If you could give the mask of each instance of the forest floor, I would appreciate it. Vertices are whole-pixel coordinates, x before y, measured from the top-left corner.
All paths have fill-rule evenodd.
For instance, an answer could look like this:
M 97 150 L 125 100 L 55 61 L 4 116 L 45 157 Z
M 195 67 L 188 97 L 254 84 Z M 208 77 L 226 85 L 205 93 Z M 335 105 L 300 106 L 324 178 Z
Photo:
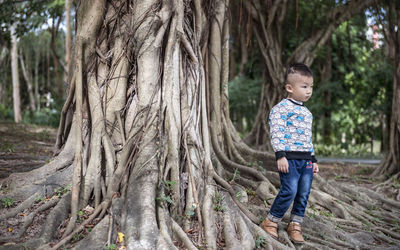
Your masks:
M 0 181 L 15 172 L 25 172 L 39 167 L 50 161 L 53 153 L 57 129 L 53 128 L 41 126 L 22 124 L 17 124 L 10 122 L 0 121 Z M 333 178 L 339 182 L 349 182 L 354 184 L 366 186 L 371 185 L 364 181 L 368 176 L 378 165 L 355 164 L 347 163 L 320 163 L 320 175 L 328 179 Z M 12 237 L 15 231 L 13 228 L 18 228 L 21 220 L 30 211 L 25 211 L 12 218 L 9 219 L 5 222 L 0 222 L 0 237 Z M 47 214 L 45 211 L 38 216 L 22 238 L 17 241 L 24 241 L 34 236 L 40 229 L 41 225 L 44 221 Z M 5 212 L 3 200 L 0 205 L 0 214 Z M 19 202 L 16 201 L 8 204 L 11 208 L 17 206 Z M 37 203 L 45 202 L 45 198 L 39 198 Z M 0 242 L 0 245 L 5 244 L 14 244 L 14 242 Z

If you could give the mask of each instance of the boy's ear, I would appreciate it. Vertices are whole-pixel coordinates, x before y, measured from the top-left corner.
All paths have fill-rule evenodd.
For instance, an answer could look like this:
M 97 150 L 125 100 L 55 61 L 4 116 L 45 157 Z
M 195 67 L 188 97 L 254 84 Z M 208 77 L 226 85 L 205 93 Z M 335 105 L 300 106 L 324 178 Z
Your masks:
M 293 92 L 293 88 L 292 88 L 291 84 L 287 83 L 285 86 L 286 91 L 290 93 L 292 93 Z

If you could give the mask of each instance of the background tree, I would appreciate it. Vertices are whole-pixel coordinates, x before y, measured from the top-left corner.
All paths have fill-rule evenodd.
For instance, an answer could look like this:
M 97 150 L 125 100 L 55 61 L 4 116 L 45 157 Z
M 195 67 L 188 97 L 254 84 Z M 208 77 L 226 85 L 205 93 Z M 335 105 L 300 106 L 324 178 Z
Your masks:
M 253 26 L 253 31 L 260 49 L 261 54 L 266 66 L 265 79 L 260 104 L 253 129 L 250 134 L 246 137 L 245 141 L 250 144 L 263 147 L 264 142 L 268 140 L 267 119 L 270 110 L 274 104 L 284 97 L 284 91 L 283 84 L 285 67 L 294 62 L 302 62 L 308 65 L 311 65 L 320 48 L 328 41 L 336 28 L 343 22 L 349 19 L 353 16 L 363 11 L 367 6 L 371 5 L 374 1 L 348 1 L 345 3 L 334 1 L 329 1 L 325 4 L 310 2 L 297 1 L 295 6 L 294 2 L 282 1 L 265 1 L 262 3 L 257 0 L 252 1 L 244 1 L 246 10 L 252 18 Z M 295 34 L 298 28 L 306 32 L 301 34 L 299 41 L 296 41 L 295 46 L 290 46 L 292 41 L 289 36 Z M 311 16 L 309 22 L 303 22 L 307 14 Z M 285 18 L 287 11 L 291 11 L 289 16 L 293 19 Z M 297 4 L 302 4 L 307 7 L 298 8 Z M 282 34 L 283 29 L 288 37 Z M 285 19 L 287 23 L 284 27 Z M 317 13 L 321 13 L 320 17 Z M 301 10 L 306 12 L 299 12 Z
M 376 169 L 373 175 L 378 176 L 383 176 L 387 177 L 392 176 L 391 180 L 395 180 L 399 178 L 400 170 L 400 125 L 400 89 L 399 85 L 400 79 L 400 33 L 399 29 L 400 25 L 400 5 L 398 1 L 387 1 L 382 7 L 378 6 L 376 12 L 376 19 L 382 28 L 387 46 L 387 53 L 391 60 L 393 65 L 393 89 L 392 106 L 389 130 L 390 131 L 389 138 L 389 150 L 380 168 Z

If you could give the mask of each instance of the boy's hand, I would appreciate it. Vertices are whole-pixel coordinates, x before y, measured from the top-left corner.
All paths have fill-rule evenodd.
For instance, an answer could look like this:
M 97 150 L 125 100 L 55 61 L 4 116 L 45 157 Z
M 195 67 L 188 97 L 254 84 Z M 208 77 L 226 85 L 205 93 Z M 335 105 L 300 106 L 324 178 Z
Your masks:
M 277 160 L 278 171 L 284 173 L 289 173 L 289 167 L 288 162 L 286 158 L 287 157 L 282 157 Z
M 319 172 L 319 167 L 317 163 L 313 163 L 312 166 L 313 164 L 313 172 L 314 174 Z

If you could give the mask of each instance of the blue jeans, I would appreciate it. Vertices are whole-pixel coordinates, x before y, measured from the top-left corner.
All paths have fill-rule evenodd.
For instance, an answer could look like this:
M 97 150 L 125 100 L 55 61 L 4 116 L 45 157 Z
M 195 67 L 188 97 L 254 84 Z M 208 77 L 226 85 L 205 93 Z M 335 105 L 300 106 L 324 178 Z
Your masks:
M 272 222 L 279 222 L 283 217 L 285 213 L 289 208 L 291 203 L 294 201 L 291 213 L 291 221 L 302 223 L 304 218 L 305 210 L 310 192 L 313 178 L 313 169 L 311 160 L 288 160 L 289 166 L 289 173 L 279 173 L 280 175 L 281 188 L 269 212 L 268 217 Z

